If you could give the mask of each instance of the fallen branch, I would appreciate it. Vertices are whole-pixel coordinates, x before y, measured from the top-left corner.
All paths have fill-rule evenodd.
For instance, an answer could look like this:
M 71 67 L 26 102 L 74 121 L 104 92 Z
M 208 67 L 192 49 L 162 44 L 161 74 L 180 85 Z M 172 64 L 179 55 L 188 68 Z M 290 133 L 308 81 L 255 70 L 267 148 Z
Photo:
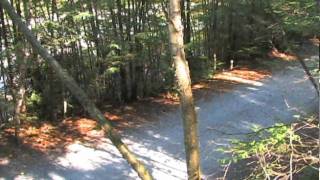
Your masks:
M 319 89 L 317 84 L 315 80 L 309 70 L 304 61 L 301 57 L 298 57 L 298 60 L 303 68 L 308 77 L 308 78 L 314 87 L 316 91 L 318 96 L 319 96 Z

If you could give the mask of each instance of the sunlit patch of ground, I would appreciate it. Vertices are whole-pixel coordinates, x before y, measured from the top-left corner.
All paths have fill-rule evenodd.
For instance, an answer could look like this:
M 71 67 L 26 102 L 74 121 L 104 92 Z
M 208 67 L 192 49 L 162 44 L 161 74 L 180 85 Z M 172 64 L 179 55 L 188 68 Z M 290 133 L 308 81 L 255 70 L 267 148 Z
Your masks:
M 157 98 L 153 98 L 152 101 L 158 103 L 165 105 L 178 105 L 179 103 L 179 99 L 178 95 L 173 93 L 167 92 L 168 93 L 159 94 L 161 95 Z
M 5 157 L 6 158 L 0 158 L 0 166 L 8 165 L 10 161 L 9 159 Z
M 124 119 L 120 116 L 113 113 L 107 112 L 105 112 L 104 115 L 108 120 L 113 121 L 123 121 Z
M 311 38 L 310 41 L 313 45 L 318 46 L 320 45 L 320 39 L 313 37 L 315 38 Z
M 211 98 L 213 93 L 219 94 L 224 93 L 231 92 L 236 86 L 240 84 L 239 82 L 232 81 L 228 80 L 216 79 L 213 78 L 206 81 L 199 82 L 193 85 L 192 87 L 195 99 L 198 100 L 210 101 Z
M 93 119 L 82 117 L 75 117 L 73 118 L 68 118 L 59 123 L 44 122 L 40 122 L 37 124 L 33 124 L 27 123 L 22 125 L 20 131 L 19 138 L 22 144 L 23 145 L 38 152 L 46 154 L 51 153 L 63 153 L 67 146 L 78 141 L 92 145 L 96 145 L 99 141 L 100 138 L 104 136 L 103 132 L 98 126 L 97 122 Z M 111 124 L 115 127 L 117 131 L 121 132 L 128 128 L 137 128 L 149 121 L 156 120 L 156 117 L 150 116 L 156 112 L 165 112 L 171 110 L 173 107 L 169 104 L 178 104 L 172 99 L 167 99 L 163 97 L 159 97 L 157 98 L 150 98 L 144 101 L 131 103 L 125 106 L 113 107 L 109 107 L 104 114 L 107 119 L 111 121 Z M 2 145 L 10 148 L 14 149 L 14 127 L 5 129 L 3 132 L 0 132 L 1 139 L 0 146 L 0 153 Z M 172 102 L 173 103 L 163 103 L 166 102 Z
M 270 77 L 271 77 L 271 73 L 269 71 L 263 70 L 253 70 L 246 68 L 238 68 L 233 70 L 220 73 L 215 75 L 214 78 L 214 79 L 221 80 L 232 81 L 244 84 L 247 84 L 257 86 L 261 86 L 263 85 L 260 81 L 263 79 Z
M 64 147 L 76 141 L 84 141 L 93 142 L 97 141 L 99 137 L 103 136 L 103 132 L 96 130 L 97 124 L 94 120 L 85 118 L 72 119 L 70 118 L 66 119 L 58 125 L 46 122 L 40 124 L 40 126 L 36 126 L 28 124 L 25 124 L 21 127 L 19 135 L 22 145 L 25 145 L 32 149 L 36 150 L 43 153 L 54 152 L 59 152 L 63 151 Z M 6 137 L 13 137 L 14 132 L 14 128 L 9 128 L 4 131 Z
M 199 82 L 201 83 L 194 84 L 192 87 L 193 90 L 202 89 L 206 89 L 210 88 L 209 84 L 204 82 Z
M 271 58 L 276 58 L 286 61 L 294 61 L 298 59 L 299 58 L 295 55 L 283 52 L 280 52 L 278 49 L 274 48 L 268 53 L 268 56 Z
M 117 129 L 120 132 L 126 129 L 127 128 L 135 128 L 140 126 L 144 123 L 146 122 L 147 117 L 143 113 L 140 108 L 142 108 L 134 104 L 136 104 L 137 103 L 133 103 L 125 106 L 119 107 L 112 107 L 106 110 L 104 114 L 106 118 L 107 119 L 111 121 L 112 125 L 114 125 Z M 140 106 L 143 106 L 142 103 Z

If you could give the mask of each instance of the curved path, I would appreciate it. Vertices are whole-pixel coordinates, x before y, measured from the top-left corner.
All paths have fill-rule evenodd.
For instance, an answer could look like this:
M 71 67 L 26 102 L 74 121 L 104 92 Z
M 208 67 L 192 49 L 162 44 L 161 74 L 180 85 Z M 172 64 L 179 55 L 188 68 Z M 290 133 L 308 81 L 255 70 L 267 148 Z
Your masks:
M 264 127 L 269 126 L 277 122 L 289 122 L 297 116 L 317 111 L 318 105 L 318 99 L 312 85 L 306 77 L 301 67 L 296 61 L 281 69 L 273 73 L 272 77 L 263 80 L 253 85 L 238 85 L 231 92 L 225 93 L 213 93 L 210 99 L 201 99 L 196 102 L 199 120 L 199 129 L 201 144 L 201 152 L 202 170 L 205 176 L 217 170 L 219 165 L 216 161 L 224 155 L 216 151 L 218 147 L 227 145 L 229 140 L 238 136 L 225 135 L 226 133 L 237 134 L 235 133 L 249 132 L 252 125 L 258 125 Z M 78 143 L 70 145 L 66 154 L 53 160 L 39 161 L 38 163 L 28 165 L 28 171 L 19 176 L 4 175 L 3 178 L 12 179 L 54 179 L 58 180 L 63 179 L 77 180 L 86 179 L 96 180 L 101 179 L 117 180 L 138 179 L 137 176 L 107 139 L 102 139 L 102 143 L 94 148 Z M 129 146 L 147 165 L 156 179 L 163 180 L 182 180 L 186 179 L 186 171 L 181 118 L 179 109 L 175 112 L 162 112 L 158 114 L 159 121 L 154 121 L 139 128 L 127 130 L 123 136 L 125 141 Z M 316 60 L 316 55 L 309 60 Z

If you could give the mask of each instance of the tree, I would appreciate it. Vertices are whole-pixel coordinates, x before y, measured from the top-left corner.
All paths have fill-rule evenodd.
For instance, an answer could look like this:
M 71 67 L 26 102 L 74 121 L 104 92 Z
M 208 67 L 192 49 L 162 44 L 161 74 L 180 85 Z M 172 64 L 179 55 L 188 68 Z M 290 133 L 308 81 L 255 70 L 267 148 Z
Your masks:
M 318 42 L 319 40 L 318 49 L 318 54 L 320 60 L 320 34 L 318 34 Z M 320 0 L 316 0 L 316 3 L 318 7 L 317 11 L 320 13 Z M 319 64 L 319 70 L 320 68 L 320 62 Z
M 63 83 L 69 90 L 77 100 L 81 103 L 85 110 L 89 113 L 91 117 L 98 121 L 99 124 L 108 136 L 111 141 L 116 147 L 122 155 L 137 173 L 141 179 L 149 180 L 153 178 L 152 177 L 145 166 L 141 163 L 122 141 L 119 134 L 114 130 L 109 122 L 93 103 L 88 97 L 82 89 L 77 85 L 75 81 L 60 65 L 49 53 L 45 48 L 43 48 L 39 42 L 26 25 L 21 19 L 14 9 L 7 0 L 0 0 L 0 4 L 7 12 L 11 18 L 13 22 L 19 29 L 26 39 L 31 45 L 35 51 L 39 53 L 39 54 L 50 66 L 56 73 L 57 75 Z
M 188 64 L 186 60 L 184 49 L 183 27 L 181 19 L 181 13 L 180 0 L 170 0 L 169 5 L 169 15 L 168 19 L 169 23 L 169 30 L 170 44 L 171 54 L 175 67 L 175 72 L 179 90 L 180 103 L 182 112 L 184 132 L 184 137 L 186 157 L 187 164 L 188 178 L 190 180 L 200 180 L 200 157 L 198 136 L 197 117 L 194 104 L 192 91 L 191 86 L 191 82 Z

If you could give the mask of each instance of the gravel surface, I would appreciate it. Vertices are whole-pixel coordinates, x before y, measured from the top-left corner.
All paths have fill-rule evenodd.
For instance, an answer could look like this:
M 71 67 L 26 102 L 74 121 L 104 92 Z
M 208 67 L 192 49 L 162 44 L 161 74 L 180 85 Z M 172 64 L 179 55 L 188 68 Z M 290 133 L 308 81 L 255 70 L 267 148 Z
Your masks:
M 316 112 L 318 107 L 318 99 L 313 87 L 305 75 L 300 65 L 295 61 L 273 73 L 272 77 L 260 81 L 252 84 L 247 84 L 237 85 L 231 92 L 223 93 L 213 93 L 209 98 L 197 100 L 196 104 L 199 118 L 199 134 L 201 142 L 201 162 L 203 174 L 208 177 L 213 173 L 219 169 L 218 159 L 227 156 L 216 151 L 219 147 L 228 145 L 231 138 L 242 137 L 238 134 L 249 132 L 253 125 L 264 127 L 272 125 L 277 122 L 289 122 L 295 119 L 299 115 L 303 115 Z M 66 153 L 58 157 L 35 157 L 30 163 L 24 162 L 26 171 L 16 176 L 12 171 L 1 171 L 0 165 L 0 179 L 50 179 L 95 180 L 104 179 L 115 180 L 138 179 L 136 174 L 110 143 L 109 139 L 102 139 L 100 144 L 94 147 L 89 146 L 80 143 L 76 143 L 69 146 Z M 136 153 L 149 168 L 155 178 L 159 180 L 182 180 L 187 179 L 186 174 L 185 156 L 184 152 L 182 122 L 179 110 L 172 112 L 160 112 L 158 115 L 158 121 L 152 121 L 138 128 L 126 130 L 123 135 L 124 142 L 128 144 L 131 150 Z M 316 56 L 307 59 L 309 61 L 316 61 Z

